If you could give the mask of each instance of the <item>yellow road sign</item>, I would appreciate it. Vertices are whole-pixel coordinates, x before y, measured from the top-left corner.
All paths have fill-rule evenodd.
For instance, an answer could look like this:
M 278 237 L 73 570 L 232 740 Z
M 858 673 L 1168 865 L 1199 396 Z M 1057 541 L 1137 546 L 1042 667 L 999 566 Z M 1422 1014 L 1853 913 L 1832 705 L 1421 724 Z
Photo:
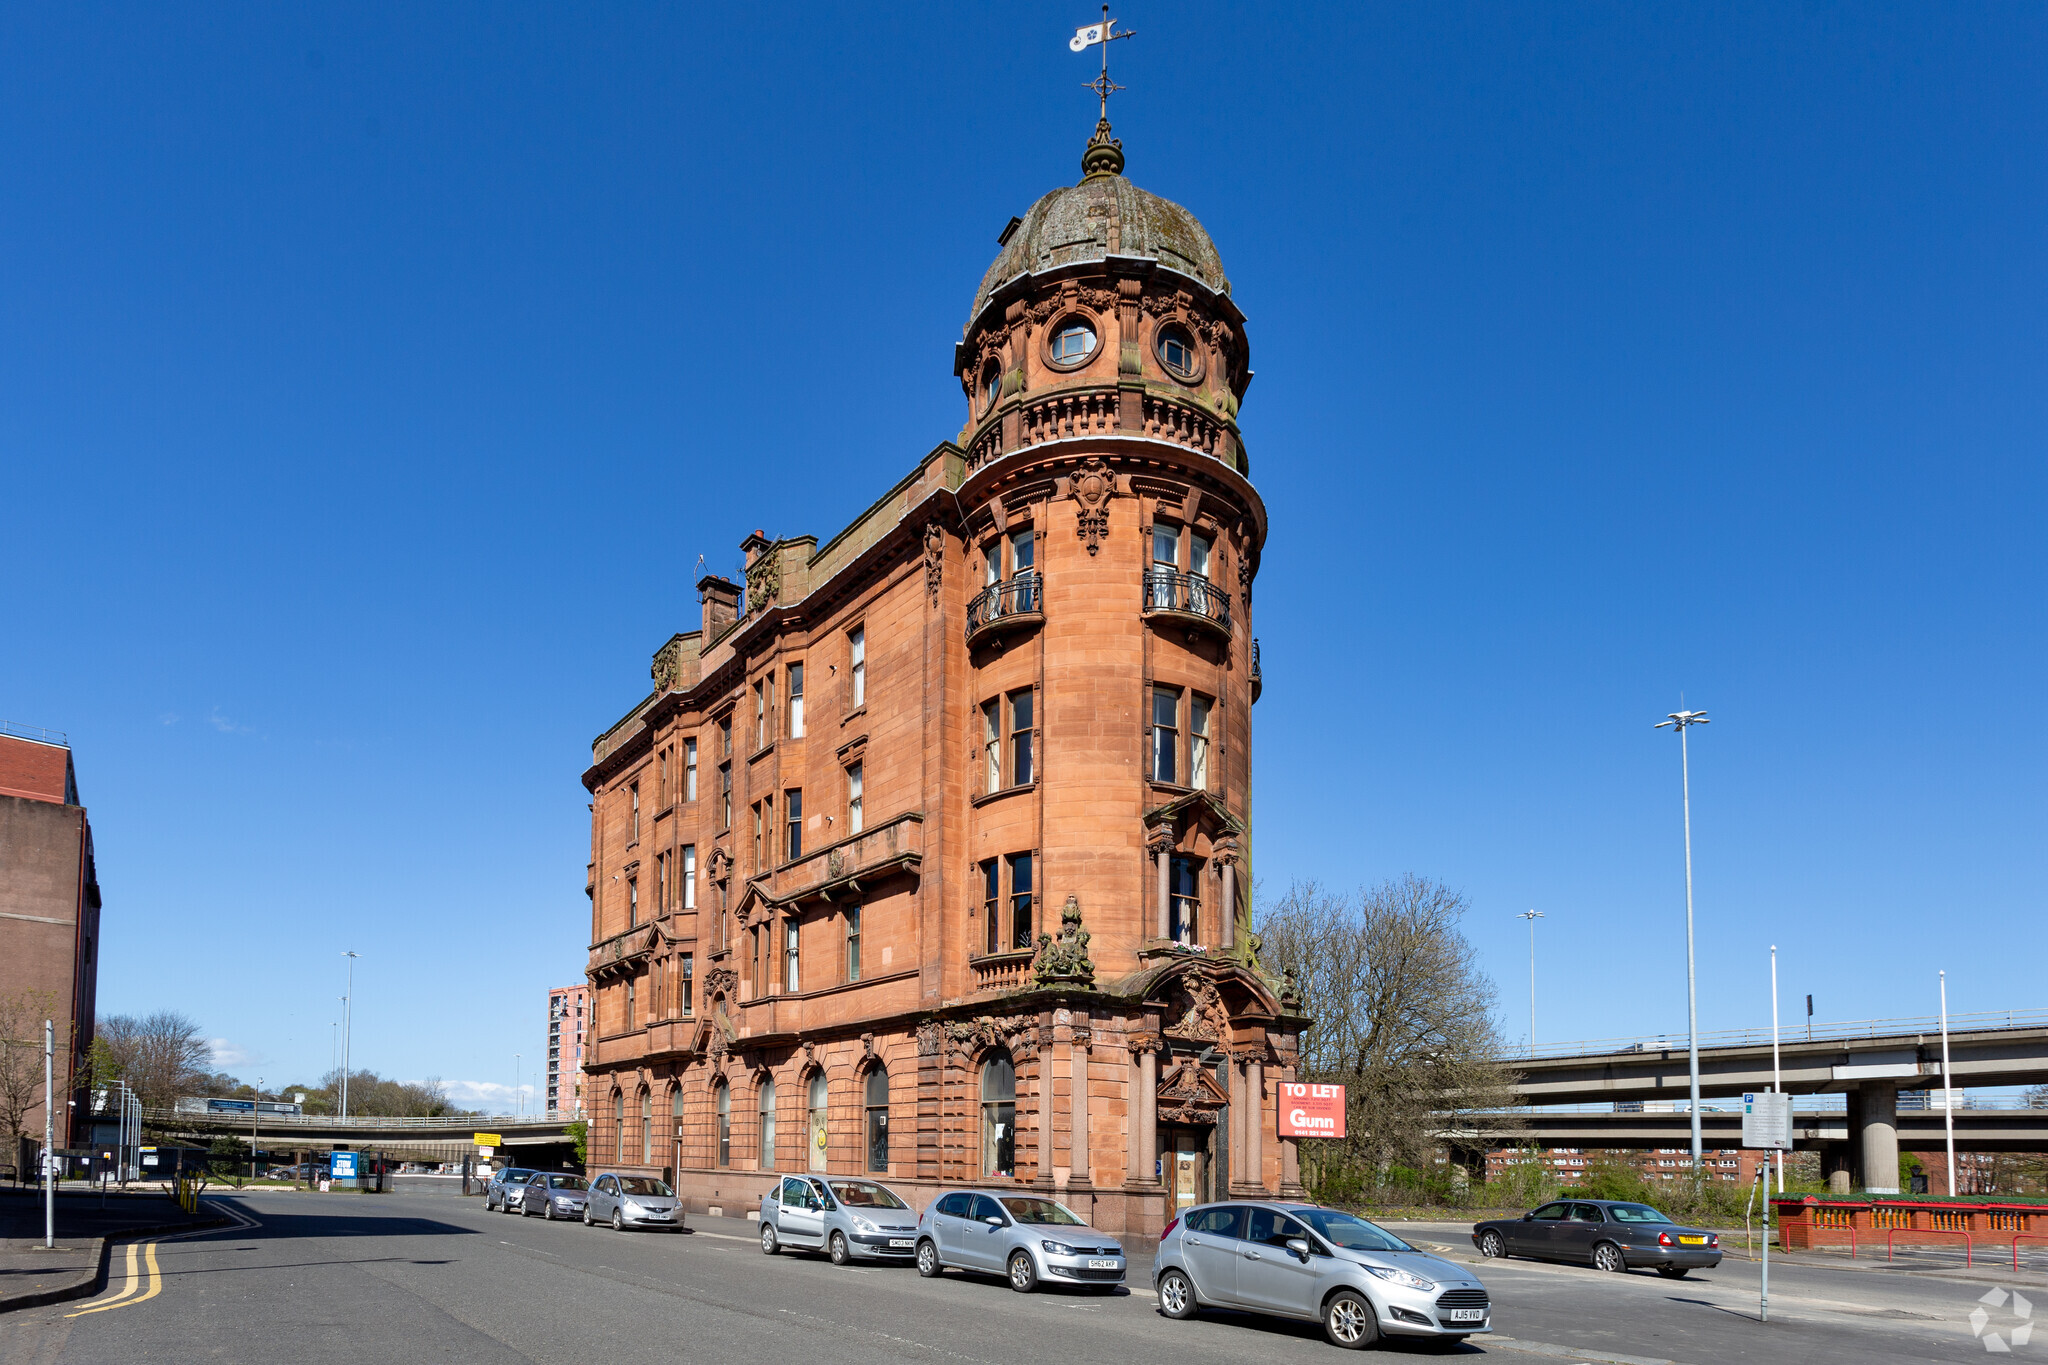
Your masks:
M 503 1140 L 501 1135 L 495 1133 L 477 1132 L 472 1135 L 475 1145 L 495 1147 L 503 1144 Z

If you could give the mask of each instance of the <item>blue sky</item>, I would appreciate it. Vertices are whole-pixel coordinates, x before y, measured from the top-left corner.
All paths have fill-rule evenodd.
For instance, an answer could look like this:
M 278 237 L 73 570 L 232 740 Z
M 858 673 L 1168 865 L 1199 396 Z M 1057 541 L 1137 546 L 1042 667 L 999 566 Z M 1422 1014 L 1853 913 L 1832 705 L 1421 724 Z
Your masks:
M 0 656 L 0 717 L 71 734 L 108 897 L 103 1007 L 190 1011 L 238 1071 L 274 1083 L 325 1069 L 345 946 L 360 950 L 355 1060 L 390 1074 L 443 1077 L 488 1100 L 541 1045 L 543 992 L 581 970 L 587 742 L 643 693 L 651 650 L 695 619 L 696 558 L 728 571 L 748 530 L 829 536 L 962 420 L 949 352 L 1002 224 L 1076 169 L 1095 111 L 1065 37 L 1093 11 L 1032 5 L 761 9 L 365 6 L 13 6 L 0 13 L 0 443 L 11 603 Z M 1684 698 L 1715 717 L 1693 743 L 1703 1028 L 1767 1023 L 1766 946 L 1778 942 L 1788 1018 L 1812 990 L 1822 1019 L 1931 1013 L 1942 965 L 1957 1011 L 2040 1006 L 2044 883 L 2042 538 L 2048 356 L 2048 18 L 2038 6 L 1179 6 L 1125 13 L 1115 120 L 1136 182 L 1189 206 L 1213 232 L 1248 318 L 1257 375 L 1241 418 L 1273 527 L 1254 603 L 1267 680 L 1257 713 L 1257 872 L 1268 894 L 1301 876 L 1347 886 L 1412 871 L 1460 886 L 1511 1039 L 1527 1029 L 1525 907 L 1542 909 L 1539 1040 L 1683 1028 L 1683 906 L 1676 742 L 1650 727 Z

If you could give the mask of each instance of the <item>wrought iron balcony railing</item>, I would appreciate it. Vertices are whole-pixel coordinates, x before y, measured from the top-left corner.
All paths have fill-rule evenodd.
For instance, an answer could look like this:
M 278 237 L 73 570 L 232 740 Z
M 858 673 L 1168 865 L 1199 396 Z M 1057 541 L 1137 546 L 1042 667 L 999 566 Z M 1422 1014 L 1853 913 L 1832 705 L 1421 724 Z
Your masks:
M 1043 585 L 1039 574 L 1030 573 L 988 586 L 969 603 L 966 615 L 966 637 L 971 642 L 998 627 L 1038 622 L 1043 619 Z
M 1144 608 L 1147 614 L 1166 614 L 1193 619 L 1227 635 L 1232 631 L 1229 593 L 1204 576 L 1163 570 L 1151 570 L 1146 574 Z

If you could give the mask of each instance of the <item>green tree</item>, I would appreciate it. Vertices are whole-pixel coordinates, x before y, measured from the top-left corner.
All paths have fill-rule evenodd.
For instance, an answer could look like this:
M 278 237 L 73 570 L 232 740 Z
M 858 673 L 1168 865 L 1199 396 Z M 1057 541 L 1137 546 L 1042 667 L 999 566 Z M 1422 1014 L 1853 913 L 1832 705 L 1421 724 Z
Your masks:
M 565 1132 L 574 1142 L 574 1159 L 578 1166 L 586 1166 L 588 1159 L 588 1121 L 579 1119 L 571 1122 L 565 1126 Z

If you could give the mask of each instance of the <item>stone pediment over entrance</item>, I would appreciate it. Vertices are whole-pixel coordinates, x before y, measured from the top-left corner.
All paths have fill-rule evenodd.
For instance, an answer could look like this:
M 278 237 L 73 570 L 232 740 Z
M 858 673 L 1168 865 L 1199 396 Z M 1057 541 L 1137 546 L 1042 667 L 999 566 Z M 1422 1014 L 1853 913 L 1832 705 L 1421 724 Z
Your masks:
M 1218 1111 L 1228 1102 L 1228 1096 L 1206 1067 L 1193 1058 L 1182 1059 L 1160 1082 L 1157 1093 L 1158 1119 L 1165 1123 L 1216 1124 Z

